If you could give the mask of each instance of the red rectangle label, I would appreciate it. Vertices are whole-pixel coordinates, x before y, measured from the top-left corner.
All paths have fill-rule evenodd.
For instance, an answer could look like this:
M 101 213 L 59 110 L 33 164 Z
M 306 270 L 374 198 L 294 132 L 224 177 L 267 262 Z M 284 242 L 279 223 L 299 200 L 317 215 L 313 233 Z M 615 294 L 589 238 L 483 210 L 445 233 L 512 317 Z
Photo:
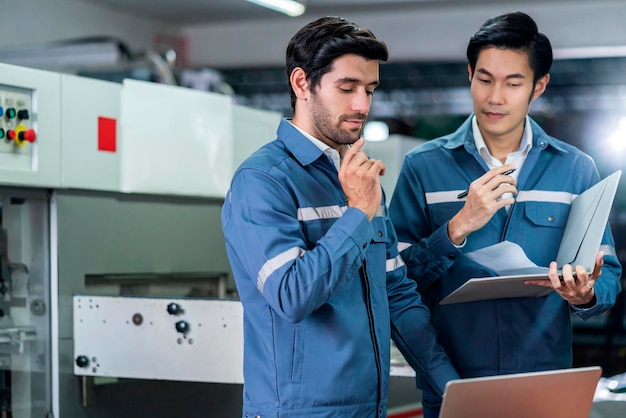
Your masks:
M 103 117 L 98 117 L 98 151 L 116 152 L 116 119 L 109 118 Z

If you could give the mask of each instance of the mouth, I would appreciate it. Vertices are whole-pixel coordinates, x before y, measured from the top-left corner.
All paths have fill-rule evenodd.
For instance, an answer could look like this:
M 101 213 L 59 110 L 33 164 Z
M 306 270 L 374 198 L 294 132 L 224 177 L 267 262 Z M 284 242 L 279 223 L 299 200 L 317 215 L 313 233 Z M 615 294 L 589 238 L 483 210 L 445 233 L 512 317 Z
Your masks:
M 350 118 L 345 118 L 341 121 L 343 122 L 352 130 L 361 129 L 363 126 L 365 122 L 365 117 L 348 117 Z
M 358 120 L 344 120 L 344 123 L 348 125 L 349 129 L 353 129 L 351 130 L 357 129 L 361 129 L 364 123 L 364 121 Z
M 482 113 L 489 119 L 490 119 L 498 120 L 503 118 L 507 115 L 505 113 L 493 112 L 483 111 Z

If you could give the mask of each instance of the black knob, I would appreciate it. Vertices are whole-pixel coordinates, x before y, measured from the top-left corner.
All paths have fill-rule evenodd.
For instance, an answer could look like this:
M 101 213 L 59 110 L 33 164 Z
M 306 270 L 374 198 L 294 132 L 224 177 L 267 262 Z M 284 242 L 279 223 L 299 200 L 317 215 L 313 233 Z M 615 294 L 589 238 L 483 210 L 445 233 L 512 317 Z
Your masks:
M 167 312 L 172 315 L 180 315 L 183 311 L 180 305 L 176 303 L 173 302 L 167 305 Z
M 186 333 L 189 331 L 190 327 L 188 322 L 184 321 L 178 321 L 175 325 L 177 331 L 181 333 Z
M 24 109 L 17 111 L 17 117 L 20 119 L 25 120 L 29 119 L 29 114 L 28 110 Z
M 89 363 L 89 359 L 86 356 L 82 355 L 76 358 L 75 362 L 77 366 L 83 368 L 87 367 Z

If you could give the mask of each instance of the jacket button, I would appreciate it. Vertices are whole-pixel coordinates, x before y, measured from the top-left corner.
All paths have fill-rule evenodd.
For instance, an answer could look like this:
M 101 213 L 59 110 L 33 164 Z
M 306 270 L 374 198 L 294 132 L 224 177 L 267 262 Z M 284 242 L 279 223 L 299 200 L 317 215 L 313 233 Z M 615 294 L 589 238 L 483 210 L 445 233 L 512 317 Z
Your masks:
M 549 216 L 548 219 L 549 222 L 553 222 L 554 220 L 554 216 Z
M 363 248 L 364 250 L 367 246 L 367 242 L 364 242 L 363 244 Z
M 456 258 L 456 256 L 454 255 L 449 255 L 448 258 L 450 260 L 455 260 Z
M 378 231 L 378 235 L 379 237 L 383 237 L 383 235 L 382 231 Z

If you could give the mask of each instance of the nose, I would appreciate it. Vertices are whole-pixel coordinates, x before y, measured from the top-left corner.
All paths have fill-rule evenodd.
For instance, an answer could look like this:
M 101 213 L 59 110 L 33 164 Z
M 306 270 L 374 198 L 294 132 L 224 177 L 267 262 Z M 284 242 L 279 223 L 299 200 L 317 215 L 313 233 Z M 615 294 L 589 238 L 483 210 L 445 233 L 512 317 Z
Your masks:
M 490 91 L 489 98 L 489 102 L 495 104 L 501 104 L 504 98 L 502 87 L 503 86 L 497 85 L 499 84 L 494 84 Z
M 368 114 L 371 103 L 372 96 L 364 89 L 359 89 L 354 96 L 352 102 L 352 109 L 355 113 Z

